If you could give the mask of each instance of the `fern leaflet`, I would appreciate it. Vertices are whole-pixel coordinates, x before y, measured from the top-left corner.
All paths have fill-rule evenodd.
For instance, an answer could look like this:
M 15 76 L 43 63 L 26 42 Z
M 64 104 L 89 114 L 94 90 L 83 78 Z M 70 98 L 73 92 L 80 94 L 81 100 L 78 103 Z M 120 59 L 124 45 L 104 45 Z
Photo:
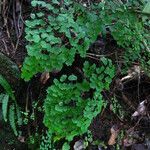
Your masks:
M 16 125 L 15 121 L 16 123 L 15 119 L 16 121 L 15 112 L 15 106 L 13 105 L 11 105 L 9 111 L 9 119 L 10 125 L 13 130 L 14 133 L 17 137 L 18 134 L 16 126 Z
M 9 99 L 9 95 L 5 94 L 3 97 L 2 102 L 2 109 L 3 117 L 5 121 L 6 123 L 7 121 L 7 117 L 8 105 Z

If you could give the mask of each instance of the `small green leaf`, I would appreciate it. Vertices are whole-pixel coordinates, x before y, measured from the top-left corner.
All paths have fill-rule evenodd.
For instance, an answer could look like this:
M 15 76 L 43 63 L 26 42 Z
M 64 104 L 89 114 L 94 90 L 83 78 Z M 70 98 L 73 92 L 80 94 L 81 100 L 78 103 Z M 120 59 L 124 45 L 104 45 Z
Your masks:
M 37 2 L 36 0 L 33 0 L 31 3 L 31 4 L 34 8 L 35 6 L 36 8 Z
M 106 66 L 108 62 L 106 58 L 104 57 L 103 57 L 100 59 L 105 66 Z
M 66 80 L 67 76 L 68 75 L 62 75 L 60 79 L 61 82 L 64 82 Z
M 150 2 L 147 2 L 147 3 L 144 8 L 143 11 L 143 13 L 150 13 Z
M 50 4 L 47 4 L 46 7 L 48 10 L 53 10 L 54 12 L 55 8 Z
M 44 13 L 40 12 L 36 14 L 38 17 L 43 17 L 44 15 Z
M 40 41 L 40 36 L 36 34 L 34 34 L 33 36 L 33 40 L 36 44 L 37 43 Z
M 70 75 L 68 78 L 68 80 L 73 81 L 77 80 L 77 77 L 74 75 Z
M 5 94 L 2 100 L 2 109 L 3 117 L 5 121 L 6 123 L 7 121 L 7 117 L 8 105 L 9 99 L 9 95 Z
M 35 14 L 31 13 L 33 14 L 30 15 L 32 19 L 35 19 Z
M 63 145 L 62 150 L 70 150 L 70 146 L 66 141 Z
M 55 4 L 59 4 L 58 0 L 53 0 L 51 1 Z

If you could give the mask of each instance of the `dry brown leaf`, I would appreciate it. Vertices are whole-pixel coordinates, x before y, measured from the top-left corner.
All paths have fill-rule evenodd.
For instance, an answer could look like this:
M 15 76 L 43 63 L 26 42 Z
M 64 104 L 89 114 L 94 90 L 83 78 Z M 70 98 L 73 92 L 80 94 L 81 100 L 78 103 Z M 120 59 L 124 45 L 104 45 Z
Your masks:
M 143 101 L 139 104 L 139 105 L 137 109 L 132 115 L 132 117 L 136 117 L 139 116 L 147 114 L 146 113 L 146 105 L 145 107 L 146 100 L 145 100 Z
M 25 137 L 23 136 L 19 136 L 18 139 L 21 143 L 25 143 Z
M 40 81 L 42 84 L 46 84 L 47 80 L 51 77 L 50 76 L 49 72 L 45 72 L 41 74 Z
M 108 142 L 108 145 L 114 145 L 116 142 L 116 138 L 118 137 L 119 129 L 118 129 L 113 126 L 110 131 L 111 133 L 111 135 Z

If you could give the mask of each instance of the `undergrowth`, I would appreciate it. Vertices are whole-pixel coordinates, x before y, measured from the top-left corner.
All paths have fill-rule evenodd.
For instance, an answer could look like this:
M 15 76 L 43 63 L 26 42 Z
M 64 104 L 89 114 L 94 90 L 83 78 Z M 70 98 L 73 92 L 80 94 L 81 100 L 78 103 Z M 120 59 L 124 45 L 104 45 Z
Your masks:
M 105 54 L 98 56 L 99 61 L 92 61 L 87 58 L 87 54 L 90 46 L 97 38 L 99 34 L 103 35 L 104 40 L 108 31 L 112 35 L 118 46 L 122 51 L 118 59 L 122 62 L 122 67 L 126 66 L 126 70 L 134 63 L 139 63 L 149 74 L 148 70 L 150 63 L 148 59 L 149 55 L 148 35 L 149 23 L 147 20 L 147 8 L 145 6 L 147 1 L 135 2 L 131 0 L 127 2 L 107 0 L 94 4 L 89 5 L 85 4 L 79 4 L 77 1 L 65 0 L 61 2 L 57 0 L 48 1 L 32 0 L 31 4 L 34 9 L 26 23 L 26 39 L 28 43 L 26 47 L 28 55 L 25 59 L 22 69 L 22 78 L 28 82 L 32 77 L 38 73 L 58 71 L 61 71 L 64 66 L 66 67 L 79 63 L 75 58 L 77 55 L 82 62 L 80 68 L 82 77 L 72 73 L 68 75 L 64 74 L 59 78 L 53 80 L 53 84 L 47 89 L 47 95 L 44 101 L 44 123 L 51 133 L 47 132 L 47 139 L 43 138 L 40 148 L 43 149 L 47 149 L 51 147 L 51 143 L 47 143 L 47 148 L 44 147 L 44 143 L 51 139 L 52 133 L 56 139 L 64 139 L 67 141 L 71 141 L 76 136 L 82 135 L 89 130 L 88 129 L 92 121 L 101 111 L 105 104 L 102 93 L 104 90 L 108 90 L 118 67 L 115 61 L 108 58 L 107 59 Z M 15 134 L 17 135 L 17 131 L 15 122 L 17 119 L 15 115 L 19 112 L 14 95 L 7 84 L 4 86 L 2 81 L 2 85 L 6 91 L 6 94 L 0 95 L 6 100 L 2 101 L 2 105 L 4 120 L 7 121 L 7 111 L 9 108 L 9 120 Z M 62 149 L 69 149 L 70 147 L 66 142 Z M 12 100 L 11 105 L 8 107 L 9 98 Z M 1 81 L 5 80 L 1 77 Z
M 60 79 L 60 81 L 56 79 L 54 81 L 54 85 L 48 88 L 47 92 L 48 92 L 47 98 L 46 98 L 44 106 L 45 106 L 45 117 L 44 122 L 47 127 L 59 137 L 62 138 L 66 137 L 65 138 L 70 141 L 72 140 L 74 136 L 79 135 L 81 135 L 87 131 L 94 117 L 96 117 L 98 113 L 99 114 L 101 110 L 103 105 L 102 90 L 108 90 L 113 77 L 114 77 L 115 69 L 110 60 L 103 58 L 101 67 L 96 67 L 96 64 L 90 65 L 88 61 L 84 63 L 84 67 L 83 68 L 85 79 L 80 83 L 77 82 L 77 77 L 71 74 L 68 78 L 65 74 Z
M 13 131 L 16 136 L 20 134 L 19 133 L 17 127 L 20 127 L 22 125 L 22 121 L 21 112 L 19 106 L 17 104 L 15 96 L 13 91 L 10 85 L 2 75 L 0 75 L 0 84 L 3 88 L 4 89 L 4 93 L 1 93 L 0 96 L 0 103 L 2 103 L 2 112 L 4 121 L 7 122 L 9 119 L 9 123 Z
M 47 71 L 52 72 L 54 69 L 61 70 L 64 64 L 71 66 L 74 60 L 75 55 L 78 54 L 82 57 L 86 57 L 86 53 L 91 43 L 95 41 L 97 37 L 97 33 L 101 32 L 101 22 L 99 18 L 94 11 L 91 10 L 91 12 L 81 5 L 72 1 L 65 2 L 61 6 L 58 1 L 47 3 L 43 1 L 32 1 L 32 7 L 39 7 L 42 9 L 39 11 L 31 14 L 31 19 L 26 21 L 26 39 L 30 42 L 27 46 L 28 56 L 25 60 L 22 70 L 22 76 L 25 80 L 29 80 L 32 76 L 39 72 Z

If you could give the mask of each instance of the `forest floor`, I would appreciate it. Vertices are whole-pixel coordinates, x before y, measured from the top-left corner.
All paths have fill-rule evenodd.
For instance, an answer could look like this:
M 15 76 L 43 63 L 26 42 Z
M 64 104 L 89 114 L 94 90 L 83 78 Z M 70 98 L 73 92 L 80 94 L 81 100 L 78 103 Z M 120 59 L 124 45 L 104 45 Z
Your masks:
M 138 150 L 146 150 L 150 149 L 150 77 L 144 74 L 144 73 L 137 64 L 133 64 L 130 70 L 123 76 L 118 74 L 112 82 L 110 91 L 103 91 L 103 96 L 107 103 L 107 107 L 103 109 L 101 113 L 94 119 L 90 127 L 90 130 L 93 136 L 94 140 L 98 140 L 102 142 L 108 143 L 110 149 L 117 149 L 117 144 L 122 145 L 127 149 Z M 31 10 L 29 10 L 23 8 L 30 5 L 27 2 L 22 6 L 21 17 L 18 13 L 17 7 L 11 10 L 6 13 L 3 13 L 0 19 L 0 52 L 4 54 L 17 64 L 18 67 L 21 68 L 24 59 L 26 55 L 26 41 L 24 37 L 24 21 L 29 15 Z M 29 82 L 20 81 L 22 83 L 15 87 L 17 95 L 17 99 L 20 106 L 23 106 L 23 109 L 32 109 L 30 104 L 32 104 L 34 100 L 45 97 L 45 92 L 46 88 L 50 85 L 53 78 L 59 76 L 62 72 L 50 74 L 50 79 L 47 80 L 46 84 L 42 84 L 40 80 L 42 75 L 40 73 Z M 29 149 L 23 139 L 18 139 L 14 137 L 9 128 L 5 123 L 0 123 L 0 128 L 1 132 L 0 137 L 0 149 L 10 149 L 14 148 L 19 150 L 20 149 Z M 117 46 L 116 42 L 112 38 L 109 33 L 106 41 L 107 52 L 104 53 L 113 59 L 114 62 L 118 62 L 118 65 L 122 65 L 121 64 L 120 60 L 123 49 Z M 38 126 L 42 128 L 42 123 L 43 114 L 37 113 L 38 118 L 36 118 L 36 121 L 32 121 L 29 126 L 22 127 L 24 137 L 27 137 L 35 131 L 35 127 Z M 79 63 L 77 59 L 76 61 L 77 65 Z M 94 149 L 94 145 L 90 150 Z M 96 41 L 92 46 L 95 46 Z M 98 150 L 101 150 L 100 146 Z M 27 101 L 27 96 L 29 97 Z M 125 115 L 126 117 L 122 119 Z

